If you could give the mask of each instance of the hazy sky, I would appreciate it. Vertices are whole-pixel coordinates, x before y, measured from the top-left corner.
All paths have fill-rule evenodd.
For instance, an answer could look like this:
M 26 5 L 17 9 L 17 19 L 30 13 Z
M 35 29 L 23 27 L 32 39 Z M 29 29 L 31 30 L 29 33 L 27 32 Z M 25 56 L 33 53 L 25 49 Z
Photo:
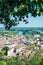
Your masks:
M 20 27 L 43 27 L 43 16 L 37 17 L 39 16 L 35 17 L 29 16 L 29 18 L 27 19 L 29 22 L 30 23 L 26 24 L 21 21 L 19 25 L 17 26 Z M 0 24 L 0 27 L 2 27 L 4 26 Z
M 21 23 L 17 26 L 22 27 L 43 27 L 43 16 L 38 17 L 40 16 L 35 17 L 29 16 L 28 21 L 30 22 L 27 24 L 22 23 L 24 22 L 19 22 Z

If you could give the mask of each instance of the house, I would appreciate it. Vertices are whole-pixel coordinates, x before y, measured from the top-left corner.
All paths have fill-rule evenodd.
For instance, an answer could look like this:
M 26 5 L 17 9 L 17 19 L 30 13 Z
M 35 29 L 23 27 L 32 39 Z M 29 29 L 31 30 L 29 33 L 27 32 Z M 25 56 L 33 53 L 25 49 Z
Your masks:
M 8 56 L 12 57 L 15 56 L 16 58 L 16 53 L 14 53 L 14 48 L 13 47 L 9 49 L 7 55 Z
M 27 40 L 23 43 L 28 46 L 30 43 L 31 42 Z
M 20 53 L 24 51 L 27 47 L 23 44 L 17 44 L 19 45 L 14 45 L 10 46 L 8 52 L 8 56 L 12 56 L 10 57 L 15 56 L 16 56 Z
M 32 54 L 31 51 L 32 50 L 25 50 L 24 52 L 19 54 L 19 55 L 21 58 L 28 57 Z
M 35 36 L 34 34 L 34 38 L 40 38 L 40 35 L 36 34 Z
M 41 50 L 43 50 L 43 45 L 41 45 Z

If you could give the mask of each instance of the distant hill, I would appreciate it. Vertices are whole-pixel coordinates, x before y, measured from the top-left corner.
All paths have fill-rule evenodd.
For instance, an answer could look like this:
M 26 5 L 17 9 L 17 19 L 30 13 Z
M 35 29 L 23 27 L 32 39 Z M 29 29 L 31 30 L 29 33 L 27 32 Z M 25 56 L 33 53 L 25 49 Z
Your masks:
M 43 27 L 13 27 L 10 29 L 11 31 L 16 30 L 43 30 Z M 5 29 L 4 27 L 0 27 L 0 31 L 2 30 L 6 30 Z

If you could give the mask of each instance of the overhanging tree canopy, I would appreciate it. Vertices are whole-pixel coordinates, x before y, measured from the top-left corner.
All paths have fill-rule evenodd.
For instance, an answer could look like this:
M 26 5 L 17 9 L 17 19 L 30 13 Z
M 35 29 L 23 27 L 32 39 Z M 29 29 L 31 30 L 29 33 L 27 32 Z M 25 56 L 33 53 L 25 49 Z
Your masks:
M 6 29 L 10 29 L 10 28 L 13 24 L 14 26 L 18 24 L 19 22 L 17 21 L 21 21 L 23 18 L 23 22 L 27 23 L 29 22 L 26 22 L 25 17 L 25 15 L 28 19 L 28 15 L 29 13 L 34 17 L 36 17 L 38 15 L 39 16 L 43 14 L 43 0 L 0 0 L 0 23 L 3 23 L 4 24 Z M 11 13 L 14 17 L 14 20 L 11 20 L 9 16 L 10 16 Z M 4 20 L 4 21 L 3 22 L 3 20 Z

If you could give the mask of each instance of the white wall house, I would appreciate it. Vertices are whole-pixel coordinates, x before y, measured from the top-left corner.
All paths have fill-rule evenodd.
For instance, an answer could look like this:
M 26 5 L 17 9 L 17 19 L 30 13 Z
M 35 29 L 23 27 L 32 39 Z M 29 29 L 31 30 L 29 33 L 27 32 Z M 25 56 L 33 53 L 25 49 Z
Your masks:
M 17 55 L 13 52 L 14 50 L 14 48 L 10 49 L 12 50 L 8 50 L 8 54 L 6 55 L 13 57 L 11 56 L 15 56 Z

